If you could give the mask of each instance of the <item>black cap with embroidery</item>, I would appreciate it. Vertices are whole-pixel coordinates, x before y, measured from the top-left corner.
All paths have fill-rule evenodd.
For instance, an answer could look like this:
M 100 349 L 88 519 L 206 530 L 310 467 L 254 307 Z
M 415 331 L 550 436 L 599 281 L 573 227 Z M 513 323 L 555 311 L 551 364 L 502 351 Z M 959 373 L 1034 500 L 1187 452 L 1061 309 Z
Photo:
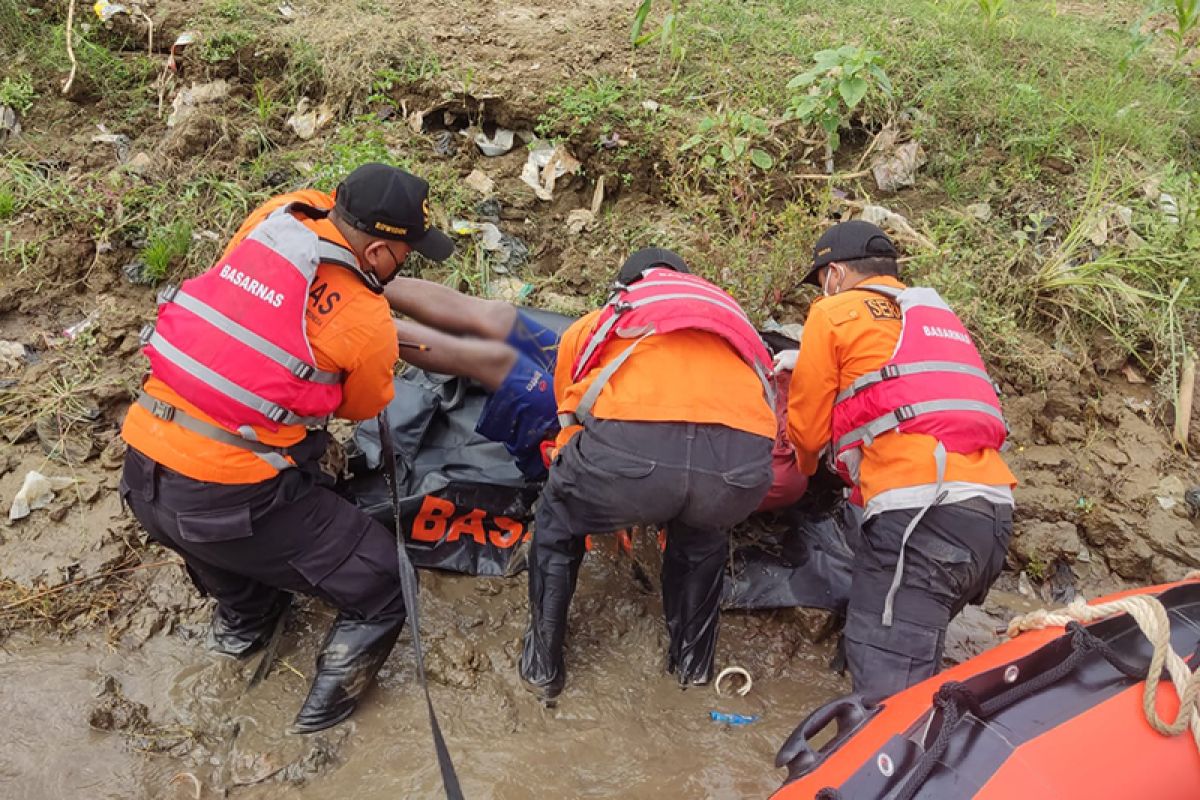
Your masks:
M 834 262 L 850 262 L 861 259 L 881 257 L 886 258 L 896 258 L 898 253 L 893 242 L 881 228 L 871 223 L 861 220 L 853 220 L 839 223 L 826 230 L 814 245 L 814 259 L 813 264 L 801 283 L 818 285 L 817 275 L 820 268 Z
M 356 168 L 337 188 L 335 205 L 341 217 L 359 230 L 375 237 L 406 242 L 415 251 L 434 261 L 444 261 L 452 255 L 455 243 L 445 234 L 431 225 L 428 201 L 429 186 L 426 181 L 396 167 L 380 163 L 369 163 Z

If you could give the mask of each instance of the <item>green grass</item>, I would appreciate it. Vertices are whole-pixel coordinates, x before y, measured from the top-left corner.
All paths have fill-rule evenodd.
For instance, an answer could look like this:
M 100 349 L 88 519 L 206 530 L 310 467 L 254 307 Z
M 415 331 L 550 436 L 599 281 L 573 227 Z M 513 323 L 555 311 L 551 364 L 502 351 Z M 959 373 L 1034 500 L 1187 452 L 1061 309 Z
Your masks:
M 538 119 L 537 133 L 545 137 L 564 136 L 569 138 L 580 134 L 595 122 L 602 121 L 606 124 L 606 132 L 629 117 L 629 113 L 621 102 L 626 99 L 627 90 L 619 83 L 610 77 L 589 78 L 582 85 L 567 85 L 552 92 L 547 99 L 548 108 Z
M 22 114 L 27 114 L 32 107 L 37 96 L 31 76 L 28 72 L 18 72 L 12 76 L 5 76 L 0 82 L 0 106 L 6 105 L 11 107 Z
M 177 221 L 171 225 L 154 232 L 141 252 L 140 256 L 145 265 L 146 275 L 159 282 L 167 277 L 173 267 L 180 266 L 189 251 L 192 240 L 192 227 L 188 222 Z

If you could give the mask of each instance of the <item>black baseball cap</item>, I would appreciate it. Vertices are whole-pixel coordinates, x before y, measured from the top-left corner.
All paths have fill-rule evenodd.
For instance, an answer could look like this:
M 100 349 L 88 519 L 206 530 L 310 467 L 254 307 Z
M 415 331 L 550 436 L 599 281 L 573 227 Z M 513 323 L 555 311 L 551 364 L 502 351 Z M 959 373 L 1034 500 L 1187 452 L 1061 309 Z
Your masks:
M 820 268 L 834 262 L 849 262 L 860 259 L 880 257 L 889 258 L 897 258 L 898 252 L 889 236 L 878 226 L 862 220 L 851 220 L 834 225 L 824 232 L 814 246 L 814 262 L 802 282 L 813 285 L 818 285 L 817 274 Z
M 665 267 L 678 272 L 690 274 L 690 270 L 681 256 L 671 250 L 663 248 L 643 248 L 630 255 L 620 269 L 617 280 L 620 284 L 627 286 L 640 279 L 646 270 L 656 267 Z
M 426 181 L 399 168 L 381 163 L 367 163 L 357 168 L 337 187 L 335 205 L 341 217 L 359 230 L 375 237 L 406 242 L 415 251 L 434 261 L 444 261 L 454 253 L 454 243 L 446 234 L 431 226 L 428 199 L 429 186 Z

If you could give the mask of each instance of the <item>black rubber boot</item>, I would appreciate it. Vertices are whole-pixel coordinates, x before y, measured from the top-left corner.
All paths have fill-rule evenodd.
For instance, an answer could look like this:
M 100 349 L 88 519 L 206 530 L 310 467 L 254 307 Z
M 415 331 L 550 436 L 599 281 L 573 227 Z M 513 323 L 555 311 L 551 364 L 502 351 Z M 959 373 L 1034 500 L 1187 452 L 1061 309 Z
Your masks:
M 340 614 L 331 627 L 316 661 L 316 672 L 306 699 L 290 729 L 291 733 L 306 734 L 327 729 L 347 719 L 354 711 L 361 696 L 370 685 L 391 651 L 398 637 L 404 621 L 368 622 L 349 619 Z
M 282 591 L 268 613 L 249 622 L 235 621 L 232 615 L 218 605 L 213 615 L 209 633 L 208 644 L 209 649 L 219 653 L 237 658 L 246 658 L 261 649 L 271 637 L 277 621 L 286 613 L 292 602 L 292 595 Z
M 524 635 L 519 667 L 519 675 L 525 687 L 545 703 L 551 703 L 560 695 L 565 685 L 566 675 L 563 651 L 570 605 L 584 551 L 584 539 L 576 537 L 564 542 L 566 552 L 539 547 L 536 532 L 530 549 L 529 582 L 530 621 Z
M 667 672 L 675 675 L 682 686 L 707 684 L 713 677 L 719 622 L 719 607 L 727 555 L 727 539 L 710 537 L 713 547 L 703 547 L 701 537 L 697 535 L 693 542 L 681 537 L 669 542 L 664 558 L 662 573 L 663 606 L 669 637 Z

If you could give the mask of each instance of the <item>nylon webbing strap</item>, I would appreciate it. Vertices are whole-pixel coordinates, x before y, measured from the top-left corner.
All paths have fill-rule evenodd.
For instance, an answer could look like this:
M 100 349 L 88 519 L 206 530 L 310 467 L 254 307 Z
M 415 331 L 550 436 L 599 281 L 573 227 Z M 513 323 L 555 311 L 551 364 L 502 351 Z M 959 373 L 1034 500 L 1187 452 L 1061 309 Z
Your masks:
M 591 412 L 601 392 L 615 373 L 629 358 L 640 343 L 654 333 L 653 329 L 643 334 L 599 372 L 581 399 L 574 413 L 575 419 L 582 424 L 586 424 L 591 418 Z
M 301 416 L 269 401 L 233 382 L 181 351 L 163 337 L 159 332 L 155 331 L 150 338 L 148 344 L 156 349 L 158 353 L 178 368 L 229 398 L 259 413 L 278 424 L 287 425 L 322 425 L 327 422 L 327 418 Z
M 318 239 L 317 252 L 320 261 L 328 262 L 358 270 L 357 260 L 353 252 L 335 243 L 325 239 Z
M 834 403 L 839 403 L 852 397 L 869 387 L 887 380 L 904 376 L 936 372 L 960 374 L 979 378 L 986 381 L 991 385 L 991 379 L 986 371 L 962 363 L 946 361 L 924 361 L 907 364 L 891 365 L 875 372 L 862 376 L 837 395 Z
M 929 510 L 938 505 L 945 499 L 946 493 L 943 488 L 947 459 L 947 453 L 943 444 L 939 441 L 934 450 L 937 477 L 933 500 L 920 509 L 906 527 L 901 540 L 896 567 L 890 587 L 886 596 L 881 620 L 883 627 L 891 627 L 893 623 L 894 599 L 903 579 L 906 546 L 915 529 Z
M 608 334 L 617 323 L 620 316 L 620 312 L 616 312 L 611 316 L 595 331 L 577 362 L 581 370 L 589 361 L 593 354 L 607 339 Z M 571 377 L 577 381 L 581 376 L 578 372 Z
M 319 384 L 332 385 L 340 384 L 342 377 L 341 373 L 329 372 L 318 369 L 313 365 L 291 354 L 230 318 L 211 306 L 181 290 L 174 292 L 171 301 L 204 320 L 214 327 L 235 338 L 255 351 L 278 364 L 303 380 Z
M 836 450 L 839 451 L 861 440 L 864 444 L 869 446 L 875 438 L 898 427 L 902 423 L 928 413 L 956 411 L 964 411 L 984 413 L 1003 421 L 1002 415 L 992 405 L 979 401 L 951 399 L 911 404 L 879 417 L 852 430 L 840 438 L 836 444 Z
M 142 392 L 138 397 L 136 403 L 159 419 L 172 422 L 192 432 L 216 441 L 250 451 L 278 470 L 288 469 L 294 466 L 285 456 L 281 449 L 249 440 L 218 426 L 206 422 L 186 413 L 178 408 Z
M 450 800 L 463 800 L 463 796 L 455 769 L 441 730 L 428 688 L 423 658 L 423 648 L 421 644 L 417 578 L 415 570 L 406 550 L 401 517 L 401 493 L 397 477 L 394 447 L 391 438 L 386 406 L 378 415 L 378 424 L 381 448 L 381 457 L 392 502 L 397 543 L 397 553 L 402 592 L 409 620 L 418 679 L 426 700 L 428 715 L 436 754 L 446 797 Z

